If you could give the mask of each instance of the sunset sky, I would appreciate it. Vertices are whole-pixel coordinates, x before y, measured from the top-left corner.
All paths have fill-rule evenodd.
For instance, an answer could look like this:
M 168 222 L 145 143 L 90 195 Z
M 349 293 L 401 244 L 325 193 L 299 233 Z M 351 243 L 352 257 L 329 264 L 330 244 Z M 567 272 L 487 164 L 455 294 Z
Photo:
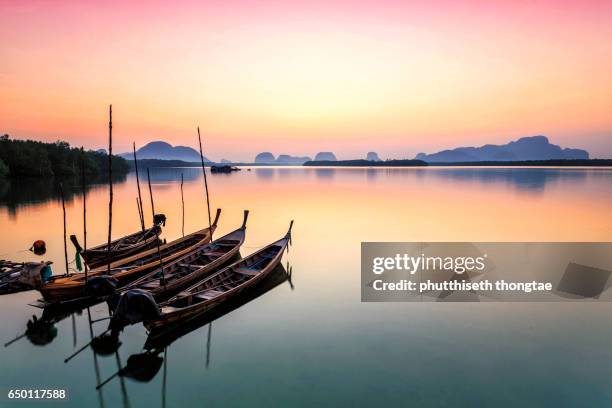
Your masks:
M 196 125 L 204 131 L 206 155 L 213 159 L 251 160 L 260 151 L 313 156 L 317 151 L 332 150 L 341 158 L 357 158 L 374 149 L 383 157 L 403 158 L 451 147 L 505 142 L 523 136 L 543 134 L 561 146 L 585 148 L 595 157 L 612 157 L 612 1 L 406 1 L 290 0 L 268 1 L 119 2 L 23 1 L 0 0 L 0 132 L 15 138 L 61 139 L 91 148 L 105 147 L 108 103 L 113 103 L 115 122 L 115 152 L 128 151 L 133 140 L 139 145 L 157 139 L 176 144 L 197 146 Z

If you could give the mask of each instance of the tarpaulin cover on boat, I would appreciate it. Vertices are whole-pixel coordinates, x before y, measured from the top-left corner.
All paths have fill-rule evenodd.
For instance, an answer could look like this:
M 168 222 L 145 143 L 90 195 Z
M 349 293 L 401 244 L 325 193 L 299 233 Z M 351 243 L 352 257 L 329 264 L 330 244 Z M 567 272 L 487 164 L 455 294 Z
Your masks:
M 151 293 L 147 291 L 139 289 L 132 289 L 122 294 L 120 298 L 113 316 L 113 323 L 118 324 L 132 324 L 159 317 L 160 315 L 160 310 Z

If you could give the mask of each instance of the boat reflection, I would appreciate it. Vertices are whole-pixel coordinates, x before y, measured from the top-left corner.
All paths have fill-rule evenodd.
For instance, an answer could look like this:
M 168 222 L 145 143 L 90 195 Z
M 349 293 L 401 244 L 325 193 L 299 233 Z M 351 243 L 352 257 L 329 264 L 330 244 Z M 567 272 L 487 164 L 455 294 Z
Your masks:
M 131 355 L 128 359 L 126 365 L 119 368 L 117 372 L 98 384 L 95 388 L 99 390 L 117 376 L 121 379 L 128 378 L 140 382 L 150 382 L 158 373 L 163 365 L 164 371 L 162 384 L 162 406 L 165 406 L 165 389 L 167 374 L 167 358 L 168 350 L 174 341 L 208 324 L 205 365 L 208 369 L 210 362 L 210 355 L 212 335 L 212 322 L 226 315 L 268 292 L 287 281 L 293 290 L 294 286 L 291 280 L 291 267 L 286 268 L 279 264 L 265 280 L 233 299 L 229 300 L 196 319 L 177 329 L 169 330 L 154 330 L 150 332 L 143 347 L 143 352 Z
M 73 346 L 76 347 L 77 339 L 75 316 L 80 316 L 86 313 L 89 331 L 89 342 L 64 360 L 67 362 L 90 347 L 92 352 L 99 404 L 100 408 L 105 406 L 102 388 L 115 378 L 119 378 L 123 406 L 130 406 L 125 379 L 128 378 L 138 382 L 149 382 L 154 379 L 163 366 L 162 406 L 165 406 L 168 350 L 174 341 L 207 325 L 208 324 L 205 365 L 207 369 L 211 363 L 212 322 L 228 314 L 270 291 L 287 281 L 293 291 L 291 267 L 279 264 L 262 282 L 225 302 L 196 319 L 178 328 L 170 330 L 159 329 L 150 332 L 144 344 L 142 353 L 131 354 L 123 366 L 119 350 L 122 344 L 118 331 L 107 330 L 100 335 L 94 336 L 94 323 L 107 318 L 92 320 L 91 307 L 100 301 L 94 301 L 76 306 L 58 305 L 44 308 L 41 316 L 34 315 L 26 324 L 26 331 L 5 344 L 5 348 L 25 337 L 35 346 L 46 346 L 53 342 L 58 336 L 57 324 L 70 317 L 72 318 Z M 101 374 L 99 357 L 114 356 L 117 369 L 115 373 L 103 380 Z
M 160 350 L 168 346 L 179 338 L 224 316 L 275 288 L 287 280 L 293 290 L 291 266 L 288 271 L 283 265 L 279 264 L 270 274 L 269 276 L 260 283 L 249 290 L 245 290 L 241 295 L 229 299 L 198 318 L 184 325 L 177 329 L 167 330 L 152 330 L 149 334 L 143 348 L 146 350 Z
M 89 314 L 89 307 L 101 301 L 92 301 L 85 303 L 81 302 L 80 304 L 71 306 L 59 305 L 51 306 L 44 308 L 41 316 L 32 315 L 32 318 L 27 321 L 25 332 L 5 344 L 6 348 L 15 342 L 25 337 L 35 346 L 45 346 L 51 343 L 57 336 L 58 332 L 56 324 L 69 317 L 72 317 L 73 342 L 76 346 L 76 330 L 75 326 L 76 322 L 75 317 L 82 314 L 83 310 L 87 309 Z

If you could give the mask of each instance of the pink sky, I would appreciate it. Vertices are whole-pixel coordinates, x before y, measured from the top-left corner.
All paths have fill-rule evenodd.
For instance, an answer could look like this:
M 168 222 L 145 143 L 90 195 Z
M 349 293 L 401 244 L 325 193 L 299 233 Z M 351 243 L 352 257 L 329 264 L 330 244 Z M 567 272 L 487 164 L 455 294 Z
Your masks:
M 455 146 L 505 142 L 522 136 L 544 134 L 561 146 L 586 148 L 596 157 L 612 157 L 612 2 L 584 1 L 289 1 L 253 1 L 131 2 L 0 1 L 0 131 L 16 138 L 61 139 L 91 148 L 103 147 L 106 140 L 107 104 L 113 103 L 115 120 L 115 151 L 128 151 L 132 141 L 140 145 L 156 139 L 196 147 L 196 125 L 204 131 L 207 155 L 214 159 L 250 160 L 259 151 L 310 156 L 321 150 L 332 150 L 341 158 L 354 158 L 376 149 L 382 157 L 402 158 Z

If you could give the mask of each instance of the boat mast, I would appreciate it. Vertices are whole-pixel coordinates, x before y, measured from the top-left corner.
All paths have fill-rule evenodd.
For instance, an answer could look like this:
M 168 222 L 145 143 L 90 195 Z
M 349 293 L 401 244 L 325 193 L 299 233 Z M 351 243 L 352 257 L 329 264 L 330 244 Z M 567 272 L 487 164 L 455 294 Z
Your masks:
M 66 217 L 65 200 L 63 186 L 61 182 L 59 185 L 62 206 L 63 216 L 63 237 L 64 251 L 65 269 L 65 273 L 67 277 L 69 275 L 68 262 L 67 250 L 66 235 Z
M 136 196 L 137 210 L 139 216 L 139 220 L 142 227 L 144 225 L 144 221 L 141 204 L 139 198 L 137 197 Z M 144 233 L 144 230 L 143 231 Z
M 111 243 L 112 221 L 113 188 L 112 181 L 112 103 L 109 107 L 109 146 L 108 163 L 109 169 L 108 168 L 109 183 L 109 222 L 108 226 L 107 249 L 107 272 L 110 276 L 111 272 Z
M 83 209 L 83 235 L 84 243 L 83 254 L 87 249 L 87 241 L 86 218 L 86 193 L 85 170 L 85 156 L 83 147 L 81 147 L 82 165 L 81 174 Z M 88 267 L 86 262 L 84 262 L 85 281 L 87 285 L 88 277 Z
M 141 228 L 143 232 L 145 231 L 144 216 L 142 209 L 142 204 L 141 191 L 139 181 L 139 174 L 137 160 L 135 144 L 135 142 L 133 142 L 133 153 L 134 161 L 136 176 L 138 194 L 139 204 L 139 209 L 140 207 L 139 213 L 141 225 Z
M 184 238 L 184 234 L 185 214 L 184 203 L 183 184 L 184 180 L 183 173 L 181 173 L 181 181 L 180 188 L 181 194 L 182 214 L 182 235 Z
M 162 275 L 161 282 L 164 286 L 166 285 L 163 262 L 160 250 L 159 235 L 158 231 L 156 227 L 154 227 L 155 235 L 156 236 L 157 252 Z M 151 184 L 149 167 L 147 167 L 147 173 L 148 187 L 150 195 L 151 207 L 153 220 L 155 220 L 155 214 L 154 203 Z
M 201 160 L 201 164 L 203 173 L 205 187 L 207 206 L 209 226 L 210 237 L 211 243 L 213 239 L 213 235 L 211 217 L 210 208 L 209 195 L 205 167 L 203 157 L 203 152 L 201 139 L 199 125 L 197 129 L 199 144 L 199 148 Z

